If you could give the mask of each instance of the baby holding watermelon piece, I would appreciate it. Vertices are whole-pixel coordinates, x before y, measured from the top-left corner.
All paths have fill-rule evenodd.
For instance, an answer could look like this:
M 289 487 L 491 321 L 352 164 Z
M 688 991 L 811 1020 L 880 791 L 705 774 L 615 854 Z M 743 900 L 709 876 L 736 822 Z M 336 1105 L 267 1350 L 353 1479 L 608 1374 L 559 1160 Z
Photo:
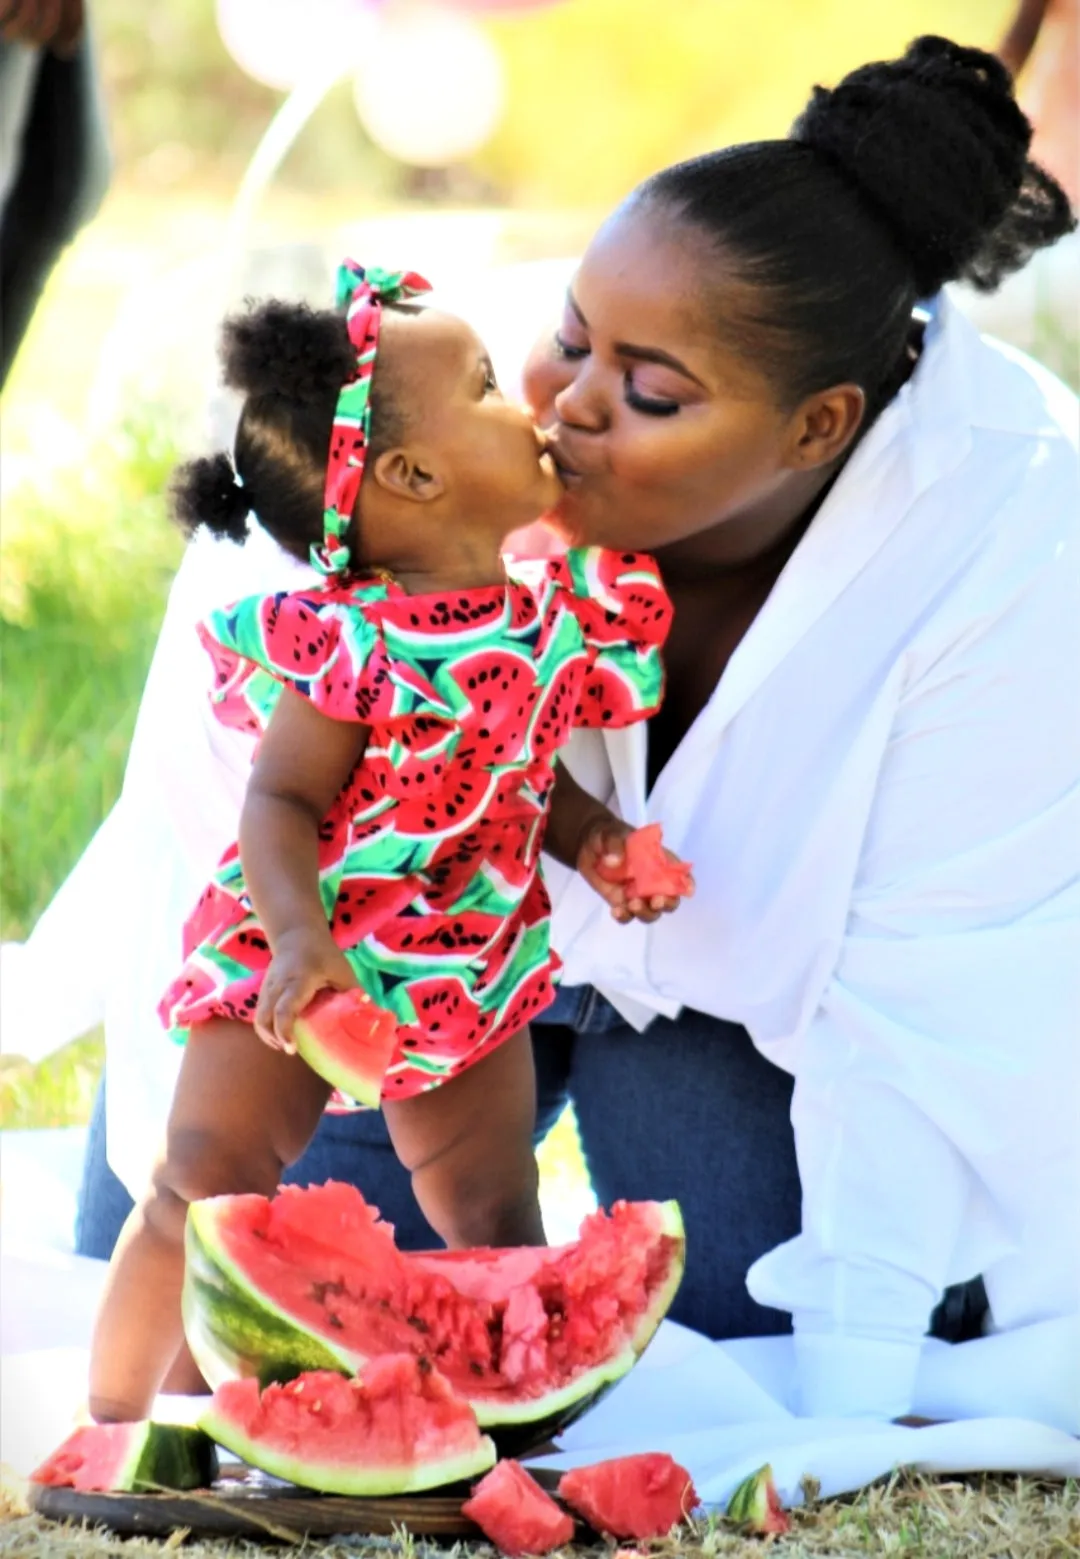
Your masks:
M 173 493 L 179 522 L 243 542 L 252 511 L 280 544 L 324 576 L 313 589 L 246 599 L 212 614 L 199 630 L 214 665 L 213 703 L 221 721 L 260 737 L 239 832 L 185 926 L 185 964 L 160 1004 L 164 1024 L 186 1045 L 161 1159 L 117 1246 L 93 1342 L 90 1409 L 100 1421 L 143 1419 L 166 1376 L 172 1389 L 198 1389 L 182 1347 L 183 1230 L 190 1202 L 223 1193 L 271 1193 L 314 1134 L 332 1086 L 297 1053 L 298 1020 L 319 993 L 356 991 L 393 1019 L 393 1048 L 380 1091 L 389 1133 L 427 1219 L 449 1246 L 543 1244 L 532 1141 L 536 1096 L 527 1021 L 550 1003 L 560 962 L 549 941 L 549 902 L 539 871 L 540 845 L 585 876 L 619 920 L 656 918 L 692 886 L 674 856 L 651 859 L 682 870 L 652 886 L 628 874 L 630 828 L 576 784 L 555 758 L 575 725 L 627 724 L 648 718 L 662 699 L 661 648 L 672 613 L 651 558 L 591 545 L 534 562 L 503 561 L 504 539 L 551 508 L 561 488 L 543 436 L 527 412 L 501 399 L 484 346 L 464 321 L 411 303 L 428 285 L 413 273 L 366 272 L 348 261 L 339 271 L 338 312 L 269 301 L 225 322 L 225 381 L 244 396 L 234 456 L 198 459 L 180 471 Z

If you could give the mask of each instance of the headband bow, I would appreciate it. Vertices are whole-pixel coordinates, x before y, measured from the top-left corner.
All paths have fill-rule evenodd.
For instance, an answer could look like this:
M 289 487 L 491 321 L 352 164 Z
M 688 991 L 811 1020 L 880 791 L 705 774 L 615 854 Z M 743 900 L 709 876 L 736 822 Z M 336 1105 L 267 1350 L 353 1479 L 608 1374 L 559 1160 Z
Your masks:
M 323 544 L 311 546 L 311 563 L 322 573 L 329 576 L 347 572 L 351 559 L 346 538 L 361 484 L 370 436 L 370 395 L 380 329 L 383 303 L 397 303 L 431 290 L 429 282 L 414 272 L 392 272 L 373 267 L 366 269 L 347 259 L 338 269 L 336 307 L 345 307 L 348 333 L 356 354 L 356 371 L 340 390 L 334 415 L 325 488 Z

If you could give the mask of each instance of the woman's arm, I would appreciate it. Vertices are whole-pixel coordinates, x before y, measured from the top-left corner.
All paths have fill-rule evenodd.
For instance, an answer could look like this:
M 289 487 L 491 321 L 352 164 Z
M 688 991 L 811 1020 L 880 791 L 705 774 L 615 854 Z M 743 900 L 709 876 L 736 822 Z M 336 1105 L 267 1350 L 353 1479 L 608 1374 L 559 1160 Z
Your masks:
M 366 749 L 368 727 L 327 718 L 291 688 L 285 687 L 263 738 L 250 780 L 240 822 L 240 856 L 252 905 L 268 937 L 274 958 L 262 988 L 254 1025 L 267 1043 L 292 1049 L 292 1023 L 303 1008 L 322 987 L 348 988 L 356 983 L 346 959 L 333 941 L 319 886 L 318 829 Z

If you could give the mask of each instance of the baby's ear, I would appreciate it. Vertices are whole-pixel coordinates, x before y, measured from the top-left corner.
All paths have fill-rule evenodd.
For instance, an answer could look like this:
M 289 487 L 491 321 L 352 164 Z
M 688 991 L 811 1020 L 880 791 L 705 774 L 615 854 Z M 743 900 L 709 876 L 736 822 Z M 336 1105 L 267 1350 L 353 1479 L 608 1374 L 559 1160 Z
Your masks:
M 434 460 L 429 459 L 425 451 L 417 447 L 396 447 L 382 452 L 375 461 L 371 474 L 377 484 L 392 496 L 412 502 L 429 502 L 443 495 L 447 487 Z

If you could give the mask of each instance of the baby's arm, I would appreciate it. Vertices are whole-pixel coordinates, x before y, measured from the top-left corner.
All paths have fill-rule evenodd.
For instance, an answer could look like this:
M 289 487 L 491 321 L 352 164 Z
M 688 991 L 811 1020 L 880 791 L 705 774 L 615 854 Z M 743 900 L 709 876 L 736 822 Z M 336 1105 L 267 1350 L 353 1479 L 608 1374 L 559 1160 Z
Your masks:
M 680 897 L 659 895 L 646 900 L 636 897 L 628 898 L 624 884 L 616 879 L 624 862 L 626 839 L 634 830 L 579 785 L 562 763 L 556 763 L 555 781 L 544 842 L 544 850 L 561 863 L 578 871 L 611 908 L 613 918 L 623 924 L 635 919 L 651 922 L 677 907 Z M 600 875 L 601 866 L 607 875 Z
M 365 750 L 369 733 L 367 726 L 327 718 L 291 688 L 285 687 L 263 738 L 249 782 L 240 823 L 240 858 L 253 907 L 267 935 L 273 958 L 262 987 L 254 1024 L 261 1038 L 272 1046 L 292 1051 L 292 1022 L 323 987 L 345 989 L 356 985 L 350 966 L 333 939 L 319 890 L 318 829 Z

